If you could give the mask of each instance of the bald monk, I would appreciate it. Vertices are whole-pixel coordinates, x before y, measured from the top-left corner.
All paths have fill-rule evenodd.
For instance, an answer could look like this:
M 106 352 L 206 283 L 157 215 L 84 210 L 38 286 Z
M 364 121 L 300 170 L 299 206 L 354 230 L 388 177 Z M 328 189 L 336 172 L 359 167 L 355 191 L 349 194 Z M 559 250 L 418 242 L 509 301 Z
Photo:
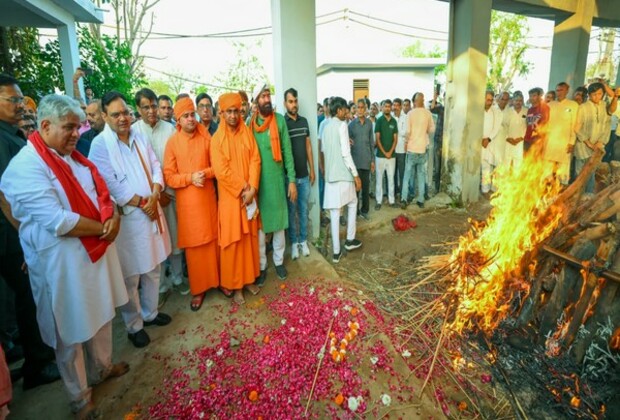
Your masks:
M 238 93 L 230 93 L 220 96 L 219 101 L 221 112 L 221 123 L 213 138 L 211 150 L 211 158 L 218 184 L 219 233 L 219 238 L 221 265 L 221 286 L 234 291 L 234 301 L 238 304 L 244 304 L 243 287 L 255 295 L 261 290 L 254 283 L 259 274 L 258 230 L 259 226 L 258 209 L 256 199 L 261 167 L 260 154 L 251 131 L 243 122 L 241 118 L 242 99 Z
M 173 108 L 176 121 L 176 133 L 171 136 L 166 145 L 164 156 L 164 171 L 165 183 L 175 190 L 178 221 L 178 246 L 185 249 L 188 269 L 190 290 L 192 295 L 191 310 L 196 312 L 202 306 L 206 291 L 219 286 L 218 229 L 217 201 L 215 192 L 214 181 L 215 174 L 212 168 L 210 156 L 211 136 L 205 127 L 196 121 L 193 101 L 187 97 L 179 100 Z

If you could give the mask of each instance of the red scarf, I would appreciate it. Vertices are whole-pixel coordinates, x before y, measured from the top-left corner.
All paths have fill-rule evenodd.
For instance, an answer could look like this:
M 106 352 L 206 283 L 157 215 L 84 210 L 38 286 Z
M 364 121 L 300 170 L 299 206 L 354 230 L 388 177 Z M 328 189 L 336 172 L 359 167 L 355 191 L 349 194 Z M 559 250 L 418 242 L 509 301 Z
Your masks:
M 107 185 L 94 164 L 77 151 L 72 152 L 71 157 L 80 164 L 89 168 L 96 188 L 99 211 L 95 206 L 75 177 L 69 165 L 61 158 L 47 147 L 37 130 L 29 138 L 36 151 L 56 176 L 66 194 L 72 210 L 82 216 L 103 222 L 113 216 L 114 208 Z M 86 249 L 90 259 L 93 263 L 99 260 L 104 254 L 110 242 L 100 239 L 96 236 L 85 236 L 79 238 Z
M 273 111 L 268 117 L 264 118 L 263 124 L 259 126 L 257 121 L 259 113 L 257 111 L 253 117 L 251 123 L 252 130 L 260 133 L 264 132 L 268 127 L 270 131 L 271 144 L 272 152 L 274 161 L 278 162 L 282 162 L 281 148 L 279 134 L 275 114 Z

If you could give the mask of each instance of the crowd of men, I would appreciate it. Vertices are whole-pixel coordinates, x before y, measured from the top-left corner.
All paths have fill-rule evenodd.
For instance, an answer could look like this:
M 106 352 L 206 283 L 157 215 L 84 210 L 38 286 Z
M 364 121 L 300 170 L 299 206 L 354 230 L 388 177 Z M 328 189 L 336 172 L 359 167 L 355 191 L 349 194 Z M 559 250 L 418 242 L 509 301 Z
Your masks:
M 427 109 L 424 94 L 417 92 L 409 99 L 385 99 L 379 105 L 363 98 L 351 103 L 340 97 L 326 98 L 318 110 L 319 155 L 314 157 L 308 120 L 299 114 L 298 93 L 293 87 L 283 92 L 284 115 L 275 112 L 269 84 L 258 86 L 250 99 L 245 92 L 223 93 L 215 104 L 209 94 L 180 94 L 174 100 L 144 87 L 130 100 L 117 91 L 104 92 L 98 100 L 90 89 L 84 99 L 50 94 L 36 102 L 22 94 L 17 79 L 0 74 L 0 274 L 15 293 L 17 322 L 25 359 L 21 372 L 26 389 L 63 378 L 76 418 L 92 418 L 97 414 L 91 398 L 91 386 L 129 371 L 127 362 L 112 363 L 112 320 L 119 307 L 129 340 L 138 349 L 151 343 L 146 327 L 169 325 L 173 318 L 159 310 L 172 290 L 191 295 L 190 309 L 198 312 L 209 290 L 218 289 L 237 304 L 245 304 L 244 291 L 256 296 L 268 277 L 268 249 L 278 278 L 286 279 L 285 255 L 287 231 L 291 260 L 310 255 L 308 240 L 308 211 L 311 186 L 319 179 L 320 205 L 331 225 L 332 261 L 338 264 L 344 253 L 363 246 L 356 236 L 357 218 L 369 220 L 370 200 L 374 195 L 376 213 L 384 205 L 406 208 L 414 200 L 420 208 L 439 186 L 444 112 L 436 91 Z M 498 165 L 518 165 L 529 150 L 542 143 L 542 157 L 555 163 L 554 173 L 565 183 L 569 182 L 571 162 L 578 174 L 595 149 L 613 143 L 611 121 L 620 91 L 597 82 L 575 90 L 575 101 L 568 99 L 570 86 L 560 82 L 552 96 L 537 88 L 530 90 L 527 110 L 522 93 L 486 93 L 482 147 L 481 190 L 486 196 L 494 190 L 493 175 Z M 6 366 L 0 366 L 0 397 L 6 387 Z M 75 92 L 83 73 L 79 68 L 74 77 Z M 341 247 L 340 226 L 346 226 L 346 238 Z M 4 414 L 8 399 L 0 398 Z

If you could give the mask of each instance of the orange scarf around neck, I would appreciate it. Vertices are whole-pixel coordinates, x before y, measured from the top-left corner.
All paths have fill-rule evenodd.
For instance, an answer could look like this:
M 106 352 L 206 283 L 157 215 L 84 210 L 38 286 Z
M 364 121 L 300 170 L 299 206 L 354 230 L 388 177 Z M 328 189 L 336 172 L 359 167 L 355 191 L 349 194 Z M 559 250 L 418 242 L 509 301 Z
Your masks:
M 265 117 L 262 125 L 258 125 L 258 118 L 259 114 L 257 111 L 252 118 L 251 126 L 252 130 L 256 132 L 261 133 L 268 129 L 270 130 L 270 135 L 272 151 L 274 161 L 278 162 L 282 162 L 282 157 L 280 139 L 275 114 L 273 111 L 268 117 Z

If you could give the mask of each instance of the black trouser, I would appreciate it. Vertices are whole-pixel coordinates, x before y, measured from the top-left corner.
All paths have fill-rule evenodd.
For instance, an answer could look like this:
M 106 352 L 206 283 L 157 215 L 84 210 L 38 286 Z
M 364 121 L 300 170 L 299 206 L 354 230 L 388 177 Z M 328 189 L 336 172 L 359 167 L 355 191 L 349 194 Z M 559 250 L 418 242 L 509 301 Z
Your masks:
M 23 254 L 19 252 L 0 256 L 0 274 L 15 294 L 15 302 L 16 318 L 24 354 L 24 363 L 22 369 L 23 377 L 33 377 L 38 375 L 43 367 L 55 359 L 54 351 L 42 341 L 36 315 L 36 308 L 28 275 L 23 272 L 21 268 L 24 261 Z
M 406 153 L 394 153 L 395 158 L 396 160 L 396 164 L 394 176 L 394 180 L 395 194 L 396 196 L 396 193 L 400 194 L 402 190 L 402 186 L 404 178 L 405 165 L 406 161 Z
M 369 202 L 370 180 L 370 169 L 358 169 L 358 174 L 360 178 L 362 186 L 360 191 L 361 197 L 360 204 L 361 202 L 360 211 L 361 213 L 368 214 L 369 210 Z

